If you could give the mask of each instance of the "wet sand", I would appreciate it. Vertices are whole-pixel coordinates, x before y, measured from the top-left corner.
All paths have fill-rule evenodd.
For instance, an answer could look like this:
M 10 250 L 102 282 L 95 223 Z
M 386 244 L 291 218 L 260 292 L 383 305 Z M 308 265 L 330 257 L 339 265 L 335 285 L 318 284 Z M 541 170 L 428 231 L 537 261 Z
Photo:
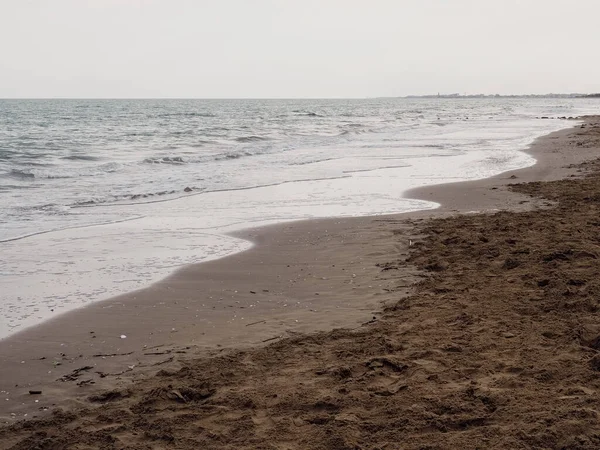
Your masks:
M 373 448 L 375 437 L 381 445 L 410 437 L 416 442 L 435 443 L 472 428 L 500 439 L 502 433 L 489 417 L 499 409 L 496 390 L 518 392 L 531 401 L 541 394 L 536 389 L 519 390 L 530 382 L 553 384 L 553 368 L 542 382 L 532 370 L 533 352 L 557 350 L 551 337 L 529 336 L 534 327 L 522 310 L 522 296 L 543 297 L 544 289 L 554 282 L 521 286 L 521 281 L 541 277 L 535 263 L 520 260 L 542 246 L 542 236 L 550 225 L 569 221 L 579 209 L 562 210 L 564 186 L 551 183 L 510 189 L 509 184 L 558 180 L 582 174 L 586 167 L 573 167 L 600 155 L 597 118 L 590 118 L 585 126 L 557 132 L 536 141 L 529 151 L 539 160 L 535 166 L 479 181 L 423 188 L 411 192 L 408 196 L 443 203 L 438 210 L 392 216 L 298 222 L 242 232 L 241 236 L 257 242 L 251 250 L 216 261 L 185 268 L 157 285 L 72 312 L 0 342 L 1 403 L 0 414 L 7 422 L 36 415 L 51 418 L 26 428 L 16 426 L 0 431 L 0 440 L 24 448 L 40 439 L 97 446 L 103 438 L 108 448 L 150 448 L 171 442 L 177 448 L 306 448 L 307 442 L 318 442 L 321 448 Z M 574 366 L 590 355 L 566 337 L 563 323 L 551 324 L 547 335 L 558 335 L 563 359 Z M 586 359 L 574 373 L 584 394 L 563 394 L 577 398 L 596 389 L 580 371 L 591 371 Z M 526 237 L 529 252 L 510 257 L 515 245 Z M 566 435 L 593 429 L 581 418 Z M 545 214 L 546 229 L 527 234 Z M 456 213 L 491 212 L 510 209 L 506 216 Z M 554 193 L 543 198 L 529 196 L 545 189 Z M 507 377 L 506 386 L 495 387 L 496 377 Z M 49 433 L 49 427 L 68 423 L 66 429 Z M 78 413 L 50 413 L 59 406 L 74 411 Z M 542 303 L 526 303 L 538 313 Z M 34 430 L 47 434 L 27 440 Z M 558 260 L 568 262 L 574 253 L 568 253 Z M 563 312 L 564 320 L 582 321 Z M 477 403 L 476 407 L 461 405 L 463 400 Z M 450 251 L 446 242 L 461 244 Z M 31 395 L 28 390 L 42 390 L 42 395 Z M 483 396 L 478 389 L 492 389 Z

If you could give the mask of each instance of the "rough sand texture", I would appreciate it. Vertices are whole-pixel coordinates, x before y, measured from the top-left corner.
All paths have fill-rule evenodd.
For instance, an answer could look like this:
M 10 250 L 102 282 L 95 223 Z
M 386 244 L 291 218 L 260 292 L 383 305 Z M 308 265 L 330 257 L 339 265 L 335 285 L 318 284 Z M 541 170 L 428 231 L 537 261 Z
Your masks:
M 111 390 L 98 393 L 97 386 L 50 388 L 71 396 L 78 390 L 82 409 L 54 412 L 36 421 L 21 422 L 0 429 L 0 443 L 7 448 L 258 448 L 278 449 L 441 448 L 600 448 L 600 428 L 597 411 L 600 361 L 598 294 L 599 248 L 600 165 L 596 162 L 564 171 L 546 170 L 542 157 L 536 169 L 547 173 L 537 179 L 553 179 L 587 169 L 587 178 L 516 185 L 517 196 L 510 195 L 505 187 L 511 175 L 453 187 L 496 199 L 477 207 L 472 197 L 452 196 L 440 216 L 452 210 L 493 209 L 495 201 L 522 211 L 464 215 L 424 221 L 416 214 L 410 218 L 359 219 L 349 228 L 332 229 L 329 224 L 349 223 L 320 221 L 320 225 L 297 224 L 286 228 L 296 239 L 301 228 L 319 269 L 346 272 L 323 280 L 316 277 L 278 287 L 286 297 L 291 286 L 306 285 L 296 295 L 315 290 L 316 283 L 327 282 L 319 297 L 355 302 L 363 296 L 369 303 L 387 299 L 388 307 L 376 320 L 353 329 L 297 335 L 258 348 L 224 351 L 217 355 L 160 343 L 158 361 L 166 370 L 148 368 L 135 384 L 123 376 L 104 376 Z M 597 118 L 590 118 L 585 128 L 554 134 L 542 142 L 555 164 L 576 162 L 600 154 L 600 126 Z M 408 297 L 406 276 L 415 277 L 414 265 L 428 275 Z M 99 370 L 96 365 L 73 374 L 63 385 L 72 386 Z M 76 368 L 88 359 L 65 355 L 65 365 Z M 280 240 L 277 249 L 290 245 L 289 258 L 298 257 L 291 240 Z M 272 252 L 270 266 L 275 275 L 283 263 Z M 406 261 L 407 240 L 416 240 L 410 260 Z M 339 268 L 329 259 L 345 249 Z M 123 365 L 118 358 L 142 358 L 136 353 L 107 360 Z M 20 352 L 32 351 L 21 335 Z M 329 246 L 338 249 L 333 254 L 319 253 Z M 547 207 L 527 212 L 530 203 Z M 254 249 L 268 248 L 274 237 Z M 520 180 L 528 178 L 527 171 L 518 171 Z M 528 195 L 545 198 L 528 203 Z M 323 235 L 322 224 L 333 230 Z M 187 351 L 185 360 L 175 351 Z M 354 227 L 362 220 L 365 230 Z M 415 193 L 427 196 L 431 189 Z

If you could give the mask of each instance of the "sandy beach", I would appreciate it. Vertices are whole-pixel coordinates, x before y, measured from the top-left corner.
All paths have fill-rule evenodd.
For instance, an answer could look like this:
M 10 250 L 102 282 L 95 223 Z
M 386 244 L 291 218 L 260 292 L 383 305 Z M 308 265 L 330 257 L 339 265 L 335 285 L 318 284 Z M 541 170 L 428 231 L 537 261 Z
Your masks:
M 238 236 L 256 243 L 252 249 L 226 258 L 184 268 L 151 287 L 81 308 L 0 341 L 0 448 L 187 448 L 343 449 L 376 448 L 599 448 L 598 408 L 599 337 L 597 212 L 600 184 L 600 117 L 587 117 L 585 123 L 538 139 L 527 151 L 539 161 L 533 166 L 479 181 L 435 186 L 411 191 L 409 197 L 441 203 L 440 209 L 400 215 L 295 222 L 241 232 Z

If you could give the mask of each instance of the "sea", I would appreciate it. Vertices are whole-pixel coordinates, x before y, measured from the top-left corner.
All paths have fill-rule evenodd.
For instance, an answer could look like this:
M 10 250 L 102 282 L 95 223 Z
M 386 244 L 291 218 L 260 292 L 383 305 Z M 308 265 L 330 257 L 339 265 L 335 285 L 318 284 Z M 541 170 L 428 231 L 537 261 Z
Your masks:
M 523 151 L 537 137 L 578 123 L 560 118 L 600 112 L 597 99 L 486 98 L 472 99 L 388 99 L 290 100 L 0 100 L 0 339 L 83 305 L 148 286 L 185 265 L 211 260 L 248 249 L 253 244 L 227 235 L 232 231 L 274 223 L 313 218 L 376 215 L 435 208 L 437 204 L 406 198 L 405 191 L 420 186 L 485 178 L 536 163 Z

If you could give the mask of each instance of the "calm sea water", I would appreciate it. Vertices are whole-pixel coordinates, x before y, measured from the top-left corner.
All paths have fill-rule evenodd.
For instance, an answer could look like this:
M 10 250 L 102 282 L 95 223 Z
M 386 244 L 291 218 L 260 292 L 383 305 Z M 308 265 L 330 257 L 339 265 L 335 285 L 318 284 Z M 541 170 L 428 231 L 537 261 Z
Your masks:
M 250 244 L 224 235 L 228 230 L 300 218 L 392 213 L 436 206 L 402 198 L 402 191 L 420 185 L 487 177 L 535 162 L 520 151 L 538 136 L 573 124 L 562 120 L 539 120 L 540 116 L 571 116 L 598 112 L 597 100 L 474 99 L 470 100 L 380 99 L 372 100 L 0 100 L 0 294 L 0 337 L 69 309 L 147 285 L 185 264 L 211 259 L 245 249 Z

